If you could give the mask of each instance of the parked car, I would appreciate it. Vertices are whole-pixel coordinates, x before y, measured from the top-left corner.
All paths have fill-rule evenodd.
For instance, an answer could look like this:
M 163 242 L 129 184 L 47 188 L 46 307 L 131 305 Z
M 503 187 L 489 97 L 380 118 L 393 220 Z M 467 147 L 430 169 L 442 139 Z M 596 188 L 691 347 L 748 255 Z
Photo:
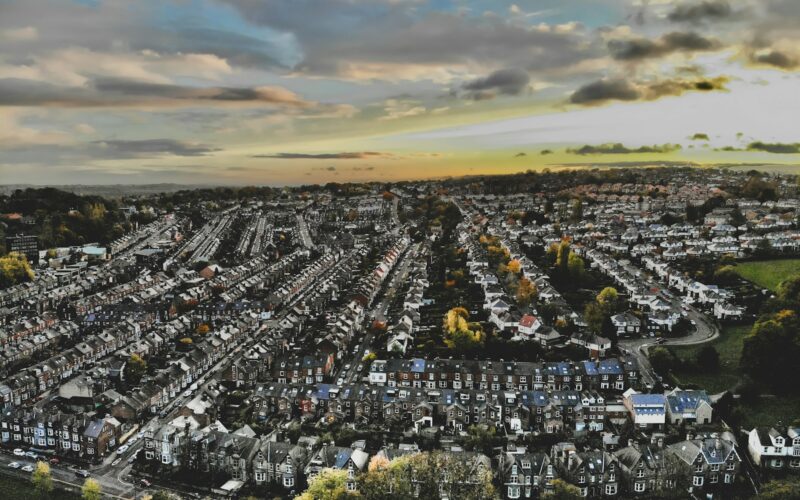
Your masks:
M 89 471 L 83 469 L 79 469 L 75 471 L 75 474 L 80 477 L 87 478 L 91 475 L 90 474 Z
M 146 479 L 142 478 L 140 481 L 140 484 L 144 487 L 149 487 L 153 484 L 151 482 Z
M 123 457 L 117 457 L 111 464 L 111 466 L 115 466 L 119 464 L 121 462 L 122 458 Z
M 8 467 L 14 469 L 19 469 L 21 466 L 22 465 L 18 462 L 12 462 L 8 464 Z
M 32 464 L 27 464 L 20 469 L 25 472 L 31 472 L 31 474 L 34 470 L 34 468 Z
M 37 459 L 39 455 L 36 453 L 31 451 L 27 451 L 26 453 L 25 451 L 25 456 L 32 459 Z
M 49 463 L 53 465 L 56 465 L 60 463 L 60 459 L 57 457 L 53 457 L 49 459 Z
M 129 448 L 129 446 L 127 445 L 122 445 L 124 446 L 120 446 L 116 451 L 117 454 L 120 455 L 124 454 Z
M 25 456 L 25 451 L 19 448 L 17 448 L 13 450 L 13 454 L 16 456 Z
M 141 449 L 135 452 L 128 458 L 127 462 L 130 464 L 134 463 L 136 460 L 138 456 L 141 451 Z
M 184 397 L 190 397 L 192 395 L 192 391 L 189 389 L 187 389 L 183 394 Z

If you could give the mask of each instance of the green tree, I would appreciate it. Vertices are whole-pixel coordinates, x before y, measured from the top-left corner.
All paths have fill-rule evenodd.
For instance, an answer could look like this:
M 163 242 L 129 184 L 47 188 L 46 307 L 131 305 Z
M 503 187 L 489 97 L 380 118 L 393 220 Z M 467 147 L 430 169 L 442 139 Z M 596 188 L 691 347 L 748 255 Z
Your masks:
M 576 486 L 570 484 L 560 479 L 556 479 L 552 481 L 552 491 L 546 492 L 542 495 L 542 499 L 553 500 L 579 500 L 583 499 L 580 489 Z
M 570 277 L 575 280 L 579 282 L 583 276 L 585 272 L 585 264 L 583 259 L 578 255 L 574 252 L 570 251 L 568 258 L 567 269 Z
M 676 367 L 677 361 L 672 353 L 666 348 L 662 346 L 658 346 L 649 350 L 649 359 L 652 366 L 656 372 L 665 374 Z
M 584 320 L 587 324 L 587 328 L 593 333 L 598 334 L 602 333 L 603 324 L 605 320 L 605 314 L 601 307 L 595 302 L 588 302 L 584 309 Z
M 147 363 L 141 356 L 135 353 L 132 353 L 125 367 L 125 377 L 134 384 L 138 384 L 141 380 L 147 370 Z
M 82 500 L 101 500 L 102 496 L 102 490 L 101 486 L 99 482 L 92 478 L 87 478 L 82 487 Z
M 556 267 L 563 272 L 568 271 L 569 256 L 571 252 L 570 248 L 570 244 L 568 240 L 564 238 L 560 243 L 557 248 L 556 255 Z
M 464 352 L 472 349 L 482 344 L 485 340 L 484 334 L 479 324 L 468 322 L 469 314 L 465 308 L 461 307 L 456 307 L 448 311 L 445 315 L 443 322 L 444 340 L 445 344 L 450 348 L 460 352 Z
M 34 470 L 31 476 L 31 480 L 39 498 L 47 498 L 53 490 L 53 482 L 50 468 L 47 462 L 38 461 Z
M 348 478 L 348 472 L 345 470 L 329 469 L 324 469 L 309 481 L 308 489 L 296 498 L 298 500 L 343 500 L 349 498 L 358 498 L 357 494 L 348 491 L 346 485 Z

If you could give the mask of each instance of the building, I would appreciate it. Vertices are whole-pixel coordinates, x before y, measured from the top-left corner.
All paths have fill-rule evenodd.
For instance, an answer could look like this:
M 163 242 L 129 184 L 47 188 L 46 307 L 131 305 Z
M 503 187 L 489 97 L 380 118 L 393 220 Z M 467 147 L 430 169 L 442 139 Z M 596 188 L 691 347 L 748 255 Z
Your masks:
M 17 235 L 6 238 L 6 247 L 8 252 L 16 252 L 25 255 L 28 260 L 33 264 L 37 264 L 39 259 L 38 236 L 32 235 Z

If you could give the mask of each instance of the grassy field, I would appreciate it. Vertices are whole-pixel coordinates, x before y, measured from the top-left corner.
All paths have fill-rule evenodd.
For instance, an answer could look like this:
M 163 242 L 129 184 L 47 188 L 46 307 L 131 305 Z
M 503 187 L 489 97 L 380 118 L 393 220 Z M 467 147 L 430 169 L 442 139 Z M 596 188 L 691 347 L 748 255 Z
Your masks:
M 737 325 L 723 328 L 720 336 L 711 343 L 719 353 L 720 359 L 720 368 L 718 373 L 699 373 L 692 371 L 681 371 L 674 373 L 681 383 L 690 383 L 706 389 L 710 393 L 716 393 L 731 388 L 739 381 L 739 360 L 741 355 L 744 336 L 750 332 L 752 325 Z M 681 347 L 671 347 L 672 352 L 681 359 L 688 362 L 693 362 L 696 358 L 698 352 L 705 344 Z
M 779 422 L 788 425 L 800 418 L 800 396 L 780 396 L 760 398 L 758 402 L 751 405 L 741 405 L 743 418 L 742 423 L 742 427 L 748 429 L 757 426 L 770 426 L 775 425 Z
M 776 291 L 779 284 L 786 279 L 796 275 L 800 274 L 800 259 L 780 259 L 774 260 L 744 262 L 740 263 L 735 266 L 737 273 L 743 278 L 765 288 Z
M 0 500 L 8 500 L 31 499 L 38 498 L 37 494 L 30 482 L 15 477 L 11 477 L 3 474 L 0 478 Z M 80 495 L 60 489 L 56 489 L 51 493 L 51 498 L 70 500 L 78 500 Z

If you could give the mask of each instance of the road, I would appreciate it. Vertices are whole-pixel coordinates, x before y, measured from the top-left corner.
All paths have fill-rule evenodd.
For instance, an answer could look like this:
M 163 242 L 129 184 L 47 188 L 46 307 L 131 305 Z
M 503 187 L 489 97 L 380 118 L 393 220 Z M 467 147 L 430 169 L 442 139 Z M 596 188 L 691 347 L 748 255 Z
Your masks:
M 719 329 L 715 322 L 693 306 L 689 305 L 684 309 L 687 314 L 686 318 L 693 323 L 694 328 L 688 336 L 674 339 L 665 339 L 658 345 L 653 338 L 627 339 L 618 341 L 620 346 L 636 356 L 645 386 L 651 387 L 655 385 L 657 377 L 649 361 L 648 354 L 649 347 L 656 345 L 672 346 L 701 344 L 716 339 L 720 333 Z M 684 305 L 680 299 L 670 293 L 661 297 L 668 301 L 676 308 L 680 310 Z M 658 288 L 666 288 L 661 284 L 649 278 L 646 282 L 648 286 Z
M 302 214 L 296 214 L 297 223 L 303 246 L 308 249 L 313 249 L 314 245 L 309 233 L 307 224 Z

